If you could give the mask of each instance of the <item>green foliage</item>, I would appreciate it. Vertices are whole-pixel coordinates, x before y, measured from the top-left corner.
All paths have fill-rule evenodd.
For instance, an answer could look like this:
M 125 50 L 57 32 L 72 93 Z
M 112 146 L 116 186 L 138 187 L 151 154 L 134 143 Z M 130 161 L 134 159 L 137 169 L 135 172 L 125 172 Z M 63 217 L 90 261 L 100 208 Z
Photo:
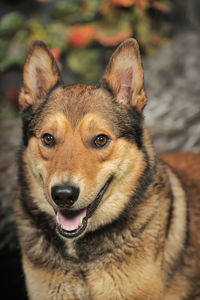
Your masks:
M 8 36 L 13 34 L 22 28 L 23 25 L 25 20 L 24 21 L 24 17 L 19 13 L 17 12 L 13 12 L 6 15 L 1 19 L 0 24 L 0 36 Z
M 47 17 L 43 19 L 44 13 L 40 15 L 37 10 L 28 18 L 19 11 L 9 13 L 2 18 L 0 22 L 0 71 L 4 71 L 13 66 L 23 67 L 27 50 L 34 39 L 43 39 L 57 54 L 57 60 L 62 56 L 71 70 L 83 82 L 90 82 L 100 76 L 102 71 L 102 57 L 106 55 L 107 50 L 112 49 L 125 39 L 132 36 L 138 40 L 144 54 L 151 54 L 158 47 L 166 43 L 169 30 L 169 26 L 166 20 L 166 15 L 170 13 L 171 0 L 73 0 L 65 1 L 58 0 L 51 3 L 50 15 L 48 9 L 50 0 L 46 2 L 39 0 L 36 1 L 41 2 L 39 6 L 47 9 L 46 13 Z
M 98 80 L 99 76 L 103 71 L 102 64 L 101 66 L 101 61 L 100 52 L 96 49 L 76 49 L 70 53 L 67 58 L 67 63 L 68 65 L 75 74 L 81 79 L 82 83 L 93 83 L 97 80 Z

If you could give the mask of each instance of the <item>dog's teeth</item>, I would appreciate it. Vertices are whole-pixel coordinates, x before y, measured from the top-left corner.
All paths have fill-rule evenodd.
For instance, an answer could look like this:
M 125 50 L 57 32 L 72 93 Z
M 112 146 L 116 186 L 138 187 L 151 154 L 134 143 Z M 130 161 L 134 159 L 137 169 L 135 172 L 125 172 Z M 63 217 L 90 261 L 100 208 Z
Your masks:
M 57 214 L 56 216 L 56 220 L 59 226 L 60 225 L 61 225 L 60 219 L 59 218 Z
M 79 223 L 79 227 L 81 227 L 83 222 L 83 217 L 80 217 Z

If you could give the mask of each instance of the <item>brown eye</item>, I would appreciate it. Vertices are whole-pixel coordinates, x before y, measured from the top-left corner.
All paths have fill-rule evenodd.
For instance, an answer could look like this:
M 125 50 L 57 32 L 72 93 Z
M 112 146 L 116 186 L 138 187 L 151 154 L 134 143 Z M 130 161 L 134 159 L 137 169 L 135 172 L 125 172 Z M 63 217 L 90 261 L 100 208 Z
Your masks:
M 41 139 L 44 146 L 51 147 L 53 147 L 55 144 L 55 139 L 51 134 L 45 133 L 42 137 Z
M 102 148 L 106 146 L 107 146 L 110 141 L 109 137 L 105 135 L 98 135 L 98 136 L 94 138 L 93 142 L 93 146 L 96 148 Z

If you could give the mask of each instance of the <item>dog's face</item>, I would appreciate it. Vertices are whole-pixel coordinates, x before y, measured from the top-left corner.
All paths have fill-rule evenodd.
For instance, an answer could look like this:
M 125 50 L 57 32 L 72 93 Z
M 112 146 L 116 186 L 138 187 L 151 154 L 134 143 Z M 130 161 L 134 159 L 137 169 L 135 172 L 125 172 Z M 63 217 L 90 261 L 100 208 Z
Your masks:
M 139 179 L 145 167 L 144 154 L 142 150 L 142 110 L 146 103 L 145 93 L 143 87 L 143 72 L 138 47 L 135 40 L 129 39 L 120 45 L 112 57 L 100 86 L 77 85 L 68 87 L 63 86 L 56 63 L 51 54 L 43 42 L 37 40 L 31 47 L 24 70 L 24 86 L 21 92 L 19 100 L 23 112 L 24 126 L 24 145 L 23 160 L 27 173 L 27 179 L 32 199 L 39 209 L 51 215 L 56 223 L 59 234 L 65 238 L 73 238 L 78 237 L 88 231 L 93 231 L 99 227 L 109 223 L 116 219 L 125 208 L 138 184 Z

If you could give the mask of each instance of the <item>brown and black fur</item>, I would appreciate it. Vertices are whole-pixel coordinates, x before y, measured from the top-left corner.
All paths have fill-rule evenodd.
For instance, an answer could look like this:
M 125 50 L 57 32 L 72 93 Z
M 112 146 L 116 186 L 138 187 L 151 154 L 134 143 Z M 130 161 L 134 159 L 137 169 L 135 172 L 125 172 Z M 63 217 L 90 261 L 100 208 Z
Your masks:
M 24 85 L 20 95 L 19 102 L 22 109 L 23 137 L 19 161 L 19 174 L 20 194 L 15 206 L 15 210 L 28 295 L 31 300 L 75 299 L 94 300 L 132 300 L 161 299 L 165 300 L 200 299 L 200 184 L 200 155 L 192 153 L 179 153 L 167 155 L 160 160 L 157 156 L 152 146 L 148 131 L 144 125 L 143 110 L 147 101 L 143 85 L 143 73 L 138 46 L 136 40 L 130 39 L 120 45 L 112 57 L 100 85 L 96 86 L 79 85 L 64 86 L 54 59 L 43 42 L 37 40 L 31 47 L 24 70 Z M 81 193 L 73 209 L 87 208 L 110 177 L 110 184 L 97 208 L 89 219 L 86 229 L 80 236 L 70 239 L 62 237 L 56 230 L 55 205 L 51 198 L 50 190 L 52 185 L 69 181 L 79 186 Z M 110 143 L 101 149 L 95 149 L 91 141 L 99 134 L 105 134 L 110 137 Z M 58 142 L 52 149 L 43 146 L 40 140 L 43 133 L 50 133 L 55 136 Z

